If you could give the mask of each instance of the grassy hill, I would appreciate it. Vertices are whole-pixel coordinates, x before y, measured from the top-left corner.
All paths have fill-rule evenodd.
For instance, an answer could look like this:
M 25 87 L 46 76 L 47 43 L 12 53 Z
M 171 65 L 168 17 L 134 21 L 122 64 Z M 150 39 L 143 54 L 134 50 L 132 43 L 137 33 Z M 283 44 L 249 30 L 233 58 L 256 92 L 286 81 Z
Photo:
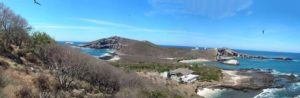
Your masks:
M 140 41 L 121 37 L 115 36 L 111 37 L 97 40 L 86 44 L 81 47 L 86 47 L 100 49 L 113 49 L 117 50 L 117 54 L 124 58 L 122 61 L 135 62 L 133 61 L 146 62 L 170 62 L 170 61 L 163 59 L 166 58 L 187 59 L 192 59 L 201 58 L 209 60 L 215 61 L 217 52 L 214 50 L 193 50 L 189 49 L 177 48 L 162 47 L 158 45 L 156 45 L 148 41 Z

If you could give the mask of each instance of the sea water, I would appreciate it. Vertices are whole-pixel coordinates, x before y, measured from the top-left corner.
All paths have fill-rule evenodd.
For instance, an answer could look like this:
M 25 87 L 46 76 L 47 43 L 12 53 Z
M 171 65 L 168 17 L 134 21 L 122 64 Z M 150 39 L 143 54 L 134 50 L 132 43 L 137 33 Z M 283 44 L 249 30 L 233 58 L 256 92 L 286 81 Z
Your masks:
M 57 42 L 58 44 L 65 45 L 70 45 L 75 48 L 79 48 L 82 53 L 88 54 L 92 56 L 98 57 L 103 55 L 107 53 L 111 53 L 114 51 L 111 49 L 100 49 L 86 48 L 78 47 L 81 45 L 86 44 L 86 42 L 72 42 L 72 44 L 66 44 L 66 41 L 61 41 Z
M 240 61 L 240 65 L 237 66 L 227 65 L 217 62 L 209 62 L 205 64 L 210 65 L 218 67 L 224 69 L 258 69 L 264 71 L 270 71 L 274 74 L 281 75 L 288 75 L 292 74 L 296 75 L 299 80 L 300 78 L 299 79 L 300 71 L 300 61 L 299 63 L 300 58 L 300 54 L 298 53 L 293 53 L 273 52 L 255 51 L 243 50 L 235 50 L 241 53 L 243 53 L 251 55 L 255 55 L 271 57 L 286 57 L 294 59 L 291 61 L 270 60 L 268 59 L 264 60 L 254 59 L 237 59 Z M 253 96 L 248 96 L 238 97 L 241 98 L 291 98 L 299 98 L 300 96 L 300 83 L 288 83 L 290 84 L 286 84 L 283 88 L 272 88 L 264 89 L 259 93 Z M 229 90 L 226 92 L 222 92 L 211 98 L 236 98 L 234 97 L 233 97 L 244 93 L 239 93 L 235 91 Z M 232 93 L 235 92 L 237 93 Z

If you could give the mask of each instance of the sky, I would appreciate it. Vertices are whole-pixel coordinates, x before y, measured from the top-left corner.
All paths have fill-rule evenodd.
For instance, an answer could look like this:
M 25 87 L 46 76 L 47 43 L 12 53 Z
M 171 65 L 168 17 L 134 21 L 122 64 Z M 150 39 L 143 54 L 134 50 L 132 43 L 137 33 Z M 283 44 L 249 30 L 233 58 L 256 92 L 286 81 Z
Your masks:
M 300 35 L 299 31 L 300 25 L 300 0 L 38 0 L 42 5 L 40 6 L 33 3 L 33 0 L 0 0 L 2 2 L 16 13 L 25 18 L 34 29 L 31 31 L 41 31 L 46 32 L 51 36 L 58 41 L 82 41 L 87 42 L 115 35 L 140 40 L 147 40 L 157 44 L 164 45 L 194 46 L 205 47 L 225 47 L 237 49 L 256 50 L 284 52 L 295 52 L 300 53 Z M 262 33 L 263 29 L 265 33 Z

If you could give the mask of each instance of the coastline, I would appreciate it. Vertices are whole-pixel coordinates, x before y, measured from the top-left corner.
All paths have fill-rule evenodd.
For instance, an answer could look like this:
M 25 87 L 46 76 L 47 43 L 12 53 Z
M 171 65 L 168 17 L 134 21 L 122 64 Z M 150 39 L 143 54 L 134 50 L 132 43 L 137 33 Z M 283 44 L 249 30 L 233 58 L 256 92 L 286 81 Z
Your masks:
M 244 98 L 261 98 L 270 97 L 272 95 L 279 93 L 287 94 L 296 96 L 298 92 L 299 95 L 300 93 L 300 84 L 299 80 L 292 80 L 287 77 L 291 76 L 286 74 L 280 74 L 282 75 L 262 71 L 260 70 L 251 69 L 245 70 L 246 69 L 242 70 L 221 70 L 224 74 L 224 78 L 220 82 L 207 86 L 200 86 L 197 91 L 197 95 L 201 96 L 205 98 L 232 98 L 231 95 L 246 95 L 248 96 Z M 283 84 L 275 84 L 277 83 L 273 80 L 284 78 L 288 81 L 287 82 Z M 289 94 L 286 90 L 288 89 L 292 91 L 288 91 L 296 94 Z M 265 81 L 264 79 L 268 80 L 270 79 L 273 81 Z M 280 97 L 280 95 L 276 95 L 276 97 Z M 253 81 L 258 81 L 260 82 L 251 82 Z M 223 97 L 218 97 L 221 96 Z

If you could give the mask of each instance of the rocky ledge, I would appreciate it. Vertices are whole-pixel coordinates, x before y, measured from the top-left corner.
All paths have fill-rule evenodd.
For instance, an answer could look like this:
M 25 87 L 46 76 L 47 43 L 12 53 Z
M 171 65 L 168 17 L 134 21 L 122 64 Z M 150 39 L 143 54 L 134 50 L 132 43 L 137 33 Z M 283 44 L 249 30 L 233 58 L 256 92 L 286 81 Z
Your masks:
M 118 49 L 122 47 L 120 46 L 122 46 L 120 42 L 121 38 L 122 37 L 114 36 L 112 37 L 106 38 L 97 40 L 86 44 L 79 46 L 81 47 L 85 47 L 99 49 Z
M 264 72 L 259 70 L 251 69 L 245 69 L 243 70 L 225 70 L 223 71 L 224 77 L 222 82 L 221 84 L 212 86 L 214 88 L 229 88 L 237 90 L 259 90 L 267 88 L 278 88 L 282 87 L 286 84 L 289 83 L 298 82 L 297 78 L 293 74 L 289 75 L 275 75 L 270 72 Z
M 269 59 L 278 60 L 289 61 L 293 60 L 293 59 L 285 57 L 278 57 L 272 58 L 274 57 L 258 56 L 250 55 L 242 53 L 240 53 L 231 49 L 227 48 L 218 48 L 217 51 L 218 52 L 217 55 L 217 59 L 218 61 L 222 61 L 233 58 L 238 58 L 253 59 Z

